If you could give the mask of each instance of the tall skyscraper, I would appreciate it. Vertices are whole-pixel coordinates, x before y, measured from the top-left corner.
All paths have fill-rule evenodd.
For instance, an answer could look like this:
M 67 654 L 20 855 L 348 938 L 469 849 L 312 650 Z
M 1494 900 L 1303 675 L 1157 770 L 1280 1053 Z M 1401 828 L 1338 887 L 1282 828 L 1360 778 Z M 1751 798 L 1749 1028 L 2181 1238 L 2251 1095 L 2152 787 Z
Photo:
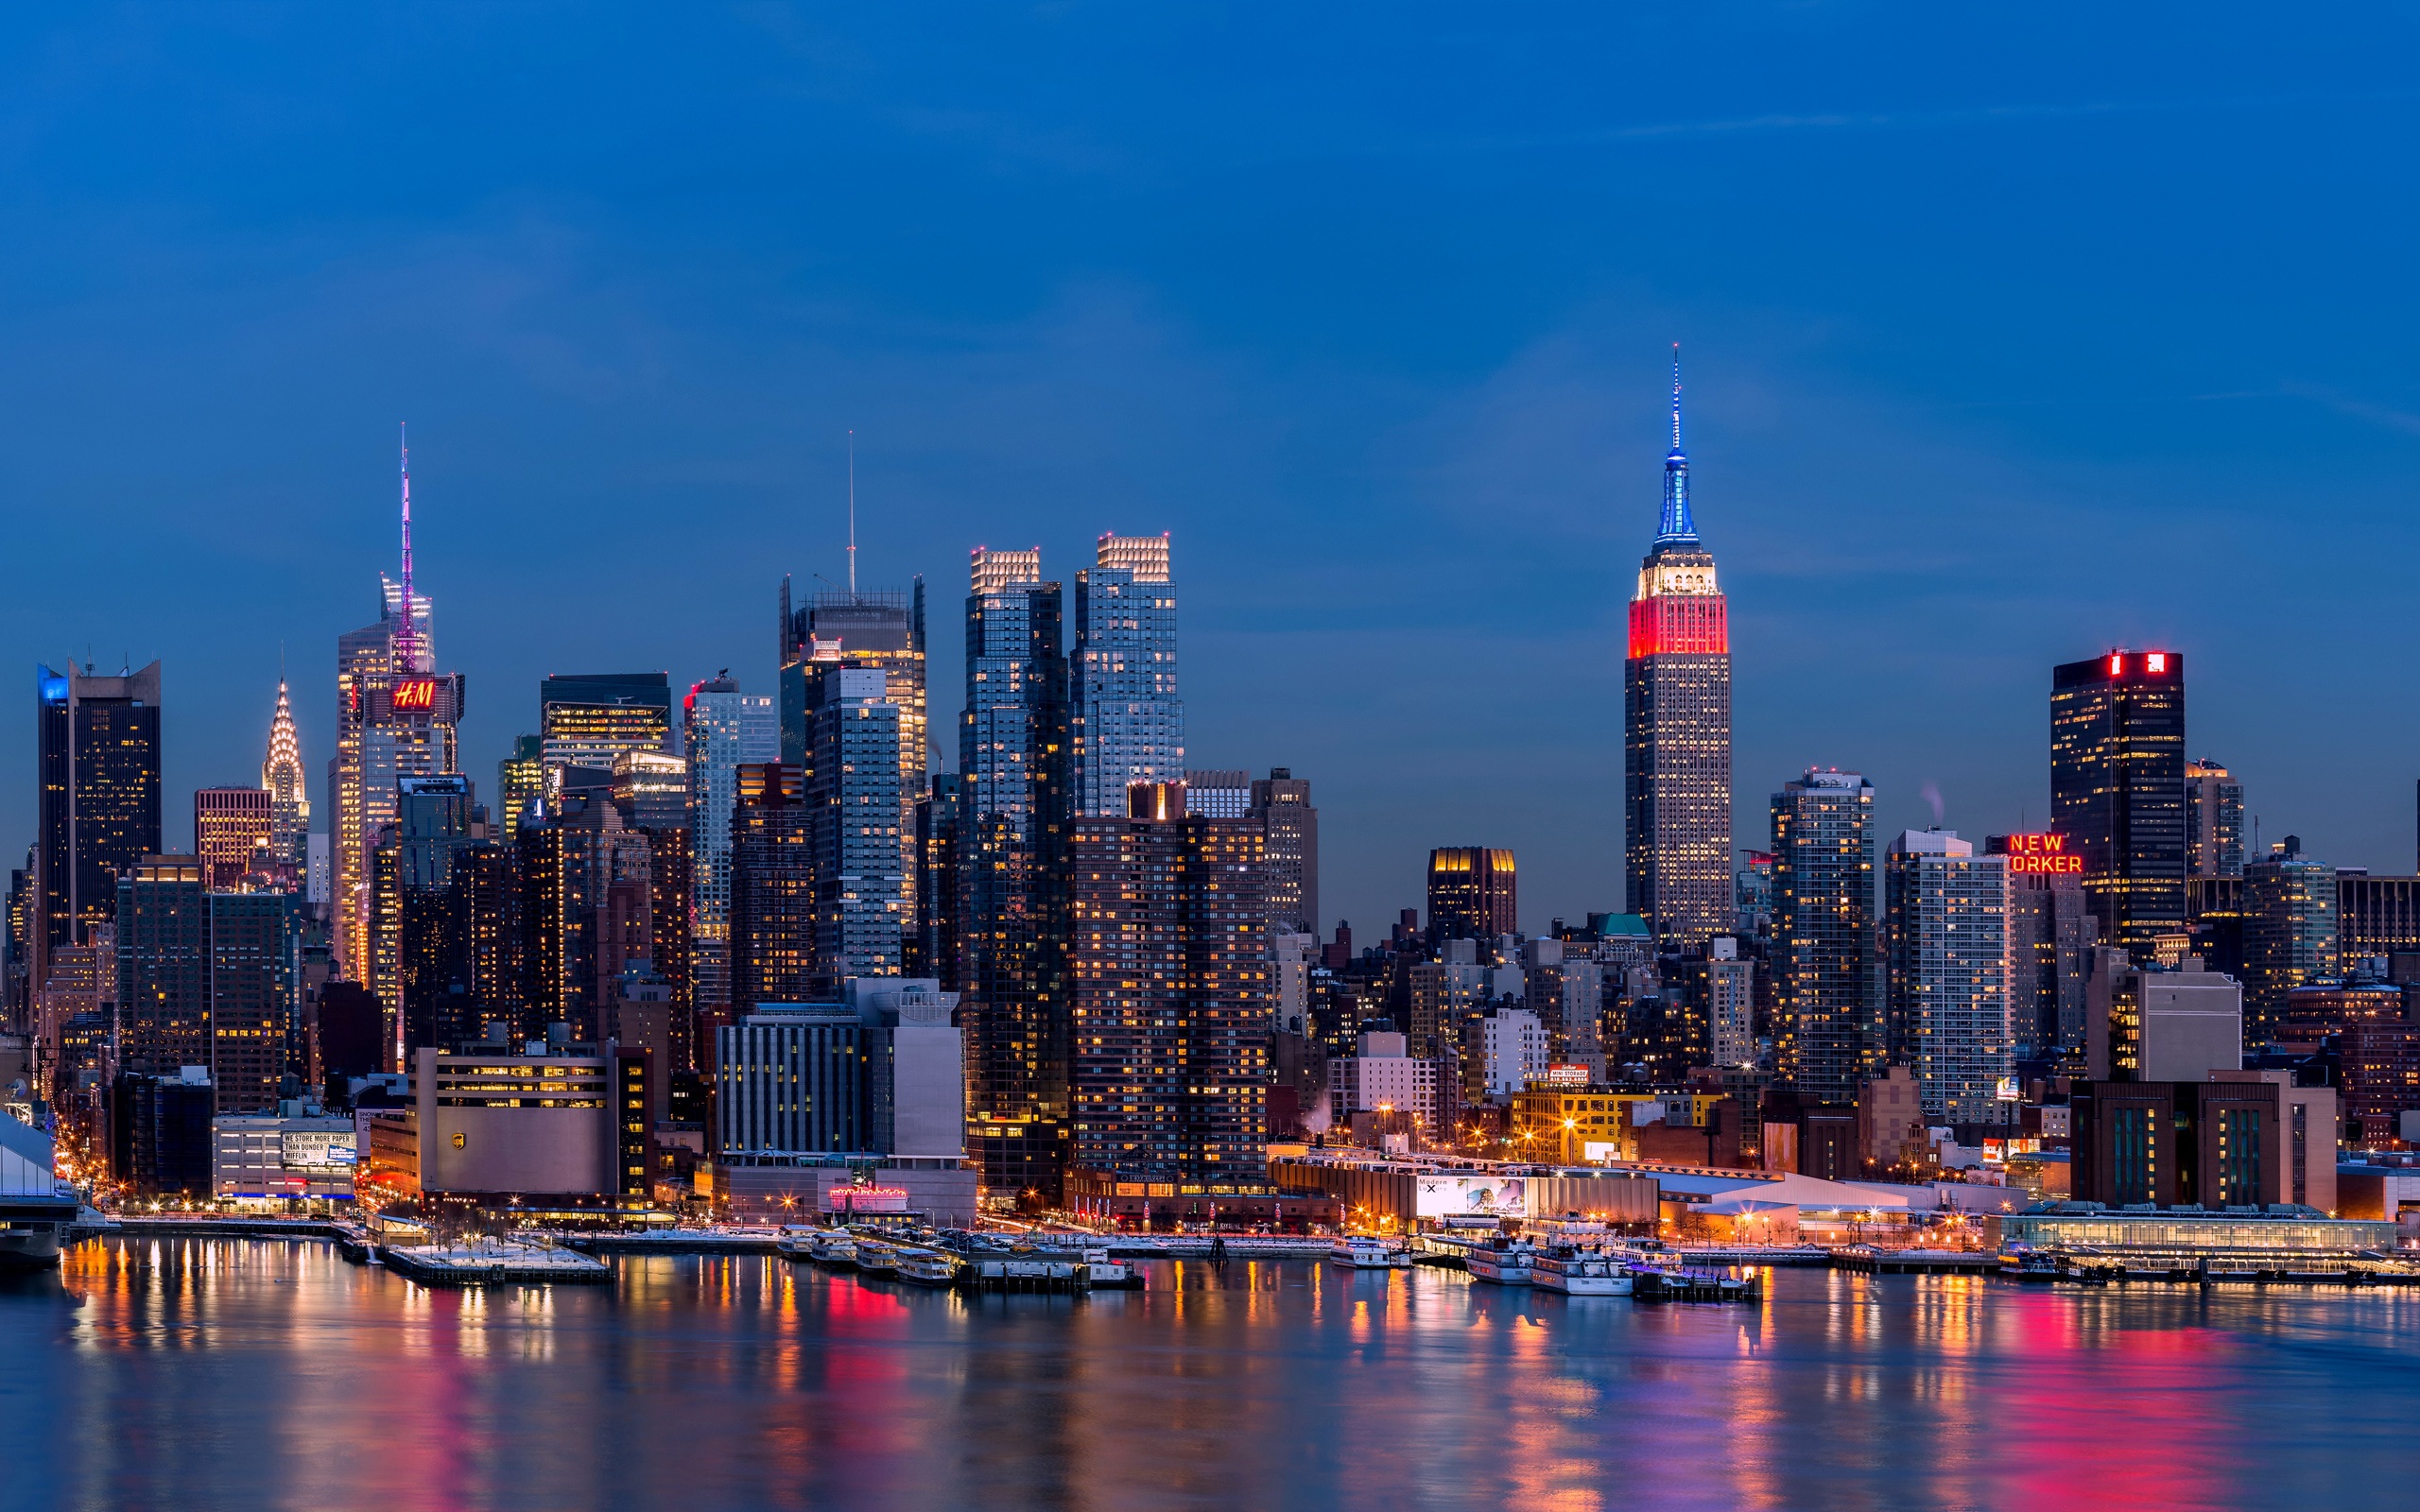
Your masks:
M 89 943 L 90 931 L 114 918 L 120 874 L 161 850 L 161 664 L 156 661 L 141 670 L 111 676 L 38 667 L 38 822 L 34 885 L 39 916 L 32 986 L 37 992 L 47 978 L 49 953 L 53 948 Z
M 1266 1178 L 1269 992 L 1260 836 L 1248 819 L 1187 816 L 1184 785 L 1171 782 L 1132 788 L 1129 817 L 1086 816 L 1073 820 L 1069 858 L 1073 1160 L 1078 1168 L 1123 1178 L 1202 1185 L 1258 1183 Z
M 694 685 L 683 699 L 684 747 L 688 755 L 692 833 L 692 965 L 695 1000 L 700 1015 L 721 1015 L 731 1007 L 732 821 L 740 766 L 778 761 L 781 737 L 772 696 L 743 694 L 726 673 Z M 701 1044 L 712 1037 L 701 1030 Z
M 1872 784 L 1856 773 L 1809 768 L 1803 778 L 1785 784 L 1772 799 L 1774 906 L 1772 947 L 1777 1025 L 1787 1038 L 1783 1058 L 1804 1102 L 1831 1106 L 1853 1105 L 1862 1083 L 1881 1069 L 1885 1044 L 1875 975 L 1875 838 Z
M 937 981 L 942 991 L 957 992 L 962 965 L 959 945 L 959 840 L 962 828 L 962 784 L 956 773 L 935 773 L 928 778 L 929 791 L 916 805 L 917 922 L 911 955 L 904 974 Z
M 1072 677 L 1076 802 L 1079 815 L 1124 816 L 1128 785 L 1175 782 L 1184 778 L 1184 710 L 1178 694 L 1176 599 L 1170 576 L 1169 538 L 1102 536 L 1098 539 L 1096 566 L 1077 575 Z
M 2187 850 L 2188 875 L 2195 878 L 2239 877 L 2243 874 L 2243 790 L 2224 765 L 2205 758 L 2187 761 L 2185 774 L 2188 805 Z
M 817 916 L 815 886 L 813 810 L 806 803 L 800 771 L 785 763 L 743 764 L 737 768 L 732 823 L 731 1013 L 740 1016 L 763 1005 L 816 1001 Z
M 1516 878 L 1513 851 L 1500 848 L 1459 847 L 1432 850 L 1427 870 L 1426 897 L 1429 928 L 1440 937 L 1493 939 L 1518 931 Z
M 262 863 L 280 864 L 274 849 L 275 816 L 272 793 L 258 787 L 213 787 L 197 789 L 194 796 L 194 852 L 206 867 L 208 885 L 214 890 L 233 890 L 245 875 Z
M 671 747 L 671 698 L 667 673 L 551 675 L 543 679 L 539 696 L 543 757 L 548 766 L 571 766 L 611 772 L 616 756 L 628 750 L 667 754 Z
M 1928 1116 L 1956 1123 L 2005 1122 L 2017 1105 L 1997 1095 L 2002 1079 L 2014 1075 L 2015 1046 L 2009 988 L 2008 861 L 2004 855 L 1975 855 L 1972 844 L 1945 831 L 1907 831 L 1894 839 L 1886 854 L 1884 879 L 1887 957 L 1887 1021 L 1890 1060 L 1912 1067 L 1922 1107 Z
M 1726 601 L 1718 587 L 1715 558 L 1700 543 L 1689 507 L 1687 458 L 1683 449 L 1680 370 L 1675 346 L 1670 449 L 1666 459 L 1663 507 L 1657 538 L 1642 564 L 1630 611 L 1625 682 L 1625 849 L 1627 910 L 1645 919 L 1658 937 L 1691 945 L 1733 927 L 1731 791 L 1731 677 Z
M 1072 734 L 1062 587 L 1040 579 L 1039 551 L 974 552 L 967 614 L 967 699 L 960 730 L 959 931 L 964 1017 L 970 1022 L 970 1143 L 985 1190 L 1003 1194 L 1033 1191 L 1057 1197 L 1067 1163 L 1069 1022 L 1065 1000 L 1067 825 L 1072 806 Z
M 898 747 L 904 735 L 902 710 L 890 700 L 883 668 L 843 666 L 825 675 L 811 728 L 814 760 L 806 789 L 813 819 L 818 921 L 816 976 L 822 995 L 837 995 L 850 976 L 899 976 L 913 885 L 902 872 L 913 865 L 912 829 L 903 834 L 903 819 L 912 822 L 913 807 L 901 803 Z
M 293 1010 L 296 1005 L 294 935 L 302 917 L 302 896 L 294 891 L 267 890 L 251 892 L 211 891 L 206 898 L 209 961 L 208 1022 L 211 1074 L 218 1114 L 271 1113 L 276 1108 L 282 1078 L 288 1069 Z
M 2187 936 L 2185 885 L 2188 841 L 2185 765 L 2185 673 L 2180 653 L 2114 650 L 2102 656 L 2055 667 L 2051 698 L 2051 825 L 2084 860 L 2083 884 L 2106 942 L 2126 949 L 2139 964 L 2165 951 L 2180 956 Z
M 370 978 L 371 854 L 379 843 L 379 830 L 395 819 L 397 784 L 402 779 L 458 772 L 458 728 L 463 713 L 467 681 L 460 673 L 438 674 L 433 653 L 432 605 L 413 585 L 407 447 L 401 466 L 402 581 L 382 580 L 378 622 L 339 637 L 337 646 L 337 743 L 330 765 L 331 837 L 334 855 L 333 956 L 342 979 L 366 983 Z
M 2244 1009 L 2246 1040 L 2253 1043 L 2267 1043 L 2284 1017 L 2291 990 L 2314 980 L 2338 974 L 2339 878 L 2336 868 L 2304 856 L 2299 836 L 2289 835 L 2272 854 L 2247 862 L 2243 873 Z
M 269 794 L 272 816 L 271 849 L 279 863 L 300 871 L 307 866 L 307 840 L 311 809 L 296 723 L 291 713 L 288 686 L 282 677 L 261 774 L 261 788 Z
M 1249 815 L 1255 817 L 1261 833 L 1271 934 L 1319 933 L 1321 926 L 1319 889 L 1319 822 L 1307 780 L 1293 779 L 1289 768 L 1272 766 L 1267 778 L 1251 782 Z
M 211 1064 L 209 916 L 205 872 L 198 857 L 157 853 L 138 860 L 120 875 L 115 910 L 119 1063 L 121 1073 L 175 1077 L 183 1066 L 206 1068 Z

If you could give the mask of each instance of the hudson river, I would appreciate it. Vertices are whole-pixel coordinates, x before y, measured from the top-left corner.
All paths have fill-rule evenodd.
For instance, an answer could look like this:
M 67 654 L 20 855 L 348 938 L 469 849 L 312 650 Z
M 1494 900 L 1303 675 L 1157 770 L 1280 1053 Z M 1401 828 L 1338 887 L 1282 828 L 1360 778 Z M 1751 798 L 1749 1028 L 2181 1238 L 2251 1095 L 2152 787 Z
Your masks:
M 1457 1273 L 1342 1273 L 1310 1263 L 1152 1265 L 1147 1293 L 978 1299 L 829 1276 L 775 1260 L 621 1260 L 615 1285 L 485 1294 L 425 1291 L 317 1245 L 149 1240 L 80 1246 L 58 1274 L 0 1282 L 0 1506 L 34 1508 L 1996 1508 L 2397 1505 L 2420 1484 L 2420 1294 L 2157 1289 L 2031 1291 L 2005 1281 L 1783 1271 L 1759 1307 L 1655 1306 L 1475 1287 Z

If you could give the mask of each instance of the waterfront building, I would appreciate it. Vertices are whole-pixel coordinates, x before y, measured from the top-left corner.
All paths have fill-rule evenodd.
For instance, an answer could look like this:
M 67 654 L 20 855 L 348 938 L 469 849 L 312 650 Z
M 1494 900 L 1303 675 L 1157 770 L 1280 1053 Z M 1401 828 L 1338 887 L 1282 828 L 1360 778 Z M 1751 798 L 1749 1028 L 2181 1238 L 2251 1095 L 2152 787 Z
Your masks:
M 1693 524 L 1683 431 L 1678 346 L 1674 350 L 1670 449 L 1665 462 L 1664 500 L 1657 536 L 1642 564 L 1629 610 L 1625 685 L 1625 909 L 1646 919 L 1658 938 L 1690 945 L 1735 927 L 1731 801 L 1731 676 L 1726 601 L 1719 587 L 1715 558 L 1703 548 Z
M 2015 1045 L 2009 992 L 2008 857 L 1975 854 L 1973 845 L 1948 831 L 1905 831 L 1889 846 L 1884 869 L 1888 1057 L 1912 1068 L 1927 1114 L 1952 1124 L 2008 1122 L 2014 1115 L 2014 1101 L 1999 1096 L 2003 1081 L 2014 1076 Z
M 2338 975 L 2337 911 L 2339 880 L 2336 868 L 2304 856 L 2298 836 L 2289 835 L 2267 856 L 2248 862 L 2244 869 L 2244 977 L 2247 1033 L 2256 1041 L 2266 1041 L 2283 1020 L 2290 992 L 2308 982 Z
M 2187 845 L 2187 876 L 2193 878 L 2240 878 L 2244 863 L 2242 787 L 2223 765 L 2205 758 L 2187 760 L 2185 771 L 2188 810 Z
M 1881 1005 L 1876 983 L 1874 787 L 1858 774 L 1812 767 L 1772 798 L 1774 904 L 1772 955 L 1776 1027 L 1783 1039 L 1784 1075 L 1793 1077 L 1801 1098 L 1821 1105 L 1845 1108 L 1855 1103 L 1858 1088 L 1883 1068 L 1885 1048 Z
M 194 851 L 205 868 L 208 884 L 214 890 L 233 890 L 248 873 L 276 865 L 272 837 L 274 822 L 271 793 L 258 787 L 201 787 L 194 793 Z
M 287 682 L 281 677 L 271 728 L 261 771 L 261 788 L 268 795 L 271 808 L 270 850 L 278 863 L 299 874 L 307 865 L 310 807 L 297 726 L 292 714 Z
M 1429 926 L 1433 937 L 1489 939 L 1517 932 L 1517 892 L 1514 855 L 1510 849 L 1469 847 L 1432 849 L 1428 864 L 1426 899 Z
M 1270 993 L 1259 836 L 1247 819 L 1191 816 L 1182 782 L 1132 786 L 1125 817 L 1083 816 L 1072 822 L 1067 863 L 1069 900 L 1068 977 L 1073 1164 L 1088 1171 L 1143 1180 L 1228 1184 L 1264 1179 Z
M 869 1101 L 873 1115 L 869 1133 L 871 1149 L 893 1157 L 962 1160 L 966 1153 L 966 1113 L 963 1033 L 953 1022 L 959 997 L 930 978 L 880 977 L 853 979 L 847 985 L 848 998 L 877 1044 L 876 1069 L 887 1074 L 889 1086 Z
M 683 743 L 688 767 L 691 823 L 691 907 L 693 996 L 699 1012 L 718 1019 L 731 1008 L 731 935 L 733 821 L 739 766 L 778 761 L 781 736 L 772 696 L 744 694 L 726 672 L 693 685 L 683 699 Z
M 836 994 L 849 976 L 899 976 L 912 896 L 912 844 L 902 821 L 912 821 L 913 809 L 901 801 L 898 745 L 904 734 L 902 710 L 889 700 L 887 676 L 880 667 L 839 666 L 823 674 L 812 725 L 813 758 L 805 797 L 812 816 L 817 931 L 813 974 L 821 994 Z
M 871 1092 L 876 1090 L 869 1070 L 874 1055 L 856 1010 L 843 1003 L 759 1003 L 717 1030 L 717 1149 L 727 1153 L 870 1150 Z
M 2339 1092 L 2335 1087 L 2299 1085 L 2294 1072 L 2268 1069 L 2229 1068 L 2211 1070 L 2206 1079 L 2216 1082 L 2263 1082 L 2275 1089 L 2283 1138 L 2283 1200 L 2330 1213 L 2338 1211 L 2337 1168 L 2342 1144 Z
M 1079 816 L 1124 817 L 1128 787 L 1140 783 L 1165 784 L 1185 780 L 1184 707 L 1178 693 L 1177 605 L 1170 572 L 1169 537 L 1124 537 L 1104 533 L 1098 541 L 1096 564 L 1077 574 L 1071 654 L 1074 812 Z M 1245 785 L 1241 773 L 1229 773 L 1232 813 L 1209 796 L 1196 812 L 1214 817 L 1240 817 Z
M 1926 1106 L 1921 1086 L 1908 1066 L 1894 1063 L 1883 1074 L 1865 1083 L 1858 1099 L 1858 1144 L 1868 1179 L 1894 1175 L 1918 1175 L 1938 1164 L 1927 1133 L 1938 1115 Z
M 2090 983 L 2091 1010 L 2085 1052 L 2087 1074 L 2096 1080 L 2166 1082 L 2199 1080 L 2213 1072 L 2240 1069 L 2244 1044 L 2243 990 L 2234 978 L 2205 969 L 2198 957 L 2188 957 L 2180 971 L 2126 962 L 2113 947 Z
M 817 934 L 812 811 L 804 801 L 802 772 L 782 762 L 741 764 L 735 770 L 732 828 L 731 993 L 735 1011 L 759 1004 L 809 1001 L 813 998 Z
M 356 1124 L 350 1115 L 326 1113 L 316 1107 L 290 1100 L 268 1112 L 219 1115 L 213 1121 L 212 1191 L 221 1198 L 279 1203 L 294 1199 L 352 1200 L 358 1151 Z
M 648 1085 L 644 1055 L 629 1055 L 609 1042 L 579 1041 L 553 1032 L 546 1040 L 522 1043 L 497 1040 L 415 1049 L 406 1117 L 373 1124 L 370 1164 L 407 1194 L 482 1208 L 519 1208 L 540 1216 L 646 1205 L 651 1194 L 651 1160 L 628 1160 L 622 1136 L 626 1125 L 647 1128 Z
M 2285 1202 L 2289 1140 L 2281 1124 L 2281 1087 L 2269 1081 L 2216 1081 L 2198 1077 L 2190 1080 L 2078 1081 L 2070 1093 L 2072 1194 L 2076 1200 L 2119 1207 L 2151 1203 L 2163 1208 L 2197 1204 L 2211 1210 Z
M 88 663 L 83 672 L 37 667 L 37 832 L 33 861 L 37 925 L 32 931 L 31 989 L 39 991 L 47 979 L 51 952 L 59 947 L 89 944 L 92 930 L 113 919 L 120 873 L 162 849 L 161 780 L 161 664 L 156 661 L 141 670 L 96 677 Z
M 970 1045 L 970 1141 L 987 1193 L 1058 1195 L 1069 1156 L 1070 1128 L 1066 854 L 1073 797 L 1072 735 L 1062 588 L 1040 578 L 1039 552 L 975 550 L 966 611 L 966 706 L 961 721 L 959 940 Z
M 158 1074 L 122 1069 L 110 1084 L 106 1119 L 110 1174 L 137 1196 L 203 1196 L 213 1191 L 215 1098 L 206 1065 L 190 1063 Z
M 1321 926 L 1319 889 L 1319 815 L 1311 800 L 1309 781 L 1294 778 L 1288 767 L 1271 767 L 1268 777 L 1251 782 L 1249 815 L 1258 816 L 1261 833 L 1271 934 L 1318 933 Z
M 2052 827 L 2083 860 L 2083 880 L 2106 942 L 2119 946 L 2142 962 L 2165 952 L 2171 962 L 2185 952 L 2185 881 L 2187 869 L 2188 826 L 2185 771 L 2185 668 L 2179 652 L 2121 650 L 2055 667 L 2050 703 Z
M 2280 1203 L 2263 1211 L 2116 1211 L 2097 1200 L 2041 1203 L 1987 1222 L 1985 1238 L 1996 1244 L 2093 1253 L 2098 1258 L 2161 1268 L 2188 1267 L 2200 1259 L 2250 1263 L 2260 1269 L 2335 1268 L 2368 1252 L 2394 1248 L 2399 1241 L 2394 1222 L 2331 1219 L 2320 1209 Z

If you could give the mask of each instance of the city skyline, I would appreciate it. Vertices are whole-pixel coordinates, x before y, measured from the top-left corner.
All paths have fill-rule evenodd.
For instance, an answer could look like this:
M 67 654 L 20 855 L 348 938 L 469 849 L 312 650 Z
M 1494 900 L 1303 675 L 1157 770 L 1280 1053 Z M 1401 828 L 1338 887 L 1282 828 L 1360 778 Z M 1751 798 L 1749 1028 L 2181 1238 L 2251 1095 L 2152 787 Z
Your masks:
M 2371 56 L 2325 26 L 2282 60 L 2236 39 L 2168 40 L 2149 71 L 2020 41 L 1938 80 L 1932 34 L 1853 43 L 1810 25 L 1582 16 L 1551 58 L 1502 37 L 1401 43 L 1408 77 L 1468 76 L 1467 105 L 1418 112 L 1365 71 L 1338 69 L 1336 112 L 1280 91 L 1243 109 L 1217 67 L 1260 37 L 1197 38 L 1200 67 L 1073 91 L 1060 23 L 994 19 L 938 44 L 878 20 L 856 34 L 861 76 L 719 19 L 667 45 L 731 84 L 712 103 L 633 86 L 640 34 L 607 21 L 575 65 L 541 21 L 496 20 L 480 52 L 527 62 L 526 87 L 397 114 L 452 74 L 441 27 L 315 69 L 276 38 L 222 56 L 222 27 L 153 17 L 162 75 L 203 102 L 198 119 L 125 94 L 125 76 L 16 78 L 78 145 L 0 173 L 33 229 L 9 266 L 42 301 L 0 362 L 20 401 L 18 562 L 75 560 L 89 520 L 137 544 L 73 597 L 21 566 L 0 625 L 21 661 L 168 662 L 167 793 L 240 781 L 255 766 L 282 643 L 306 756 L 333 748 L 326 636 L 365 622 L 368 575 L 393 568 L 393 424 L 414 422 L 416 582 L 446 608 L 443 662 L 471 679 L 463 767 L 490 773 L 540 676 L 637 665 L 762 690 L 763 575 L 714 562 L 735 542 L 767 570 L 846 581 L 847 432 L 858 435 L 859 582 L 946 584 L 971 544 L 1033 545 L 1070 578 L 1099 532 L 1171 533 L 1185 564 L 1186 763 L 1301 773 L 1322 793 L 1325 916 L 1372 930 L 1414 895 L 1427 848 L 1483 843 L 1522 856 L 1527 927 L 1621 898 L 1619 819 L 1527 799 L 1616 770 L 1622 600 L 1653 499 L 1664 346 L 1690 347 L 1695 505 L 1734 605 L 1735 817 L 1810 763 L 1871 776 L 1885 832 L 1941 820 L 1970 834 L 2042 827 L 2045 667 L 2119 646 L 2174 646 L 2198 669 L 2188 754 L 2227 764 L 2261 830 L 2337 864 L 2411 869 L 2411 769 L 2340 757 L 2314 730 L 2352 707 L 2385 750 L 2420 737 L 2332 648 L 2404 607 L 2413 399 L 2394 361 L 2401 306 L 2370 313 L 2407 232 L 2400 163 L 2336 150 L 2377 120 Z M 2282 206 L 2318 191 L 2348 205 L 2337 277 L 2283 279 Z M 594 590 L 635 551 L 700 530 L 698 558 L 622 619 L 595 613 Z M 2317 511 L 2364 545 L 2323 583 L 2267 580 L 2259 566 Z M 1481 690 L 1502 717 L 1441 722 L 1416 682 Z M 0 774 L 15 833 L 30 830 L 28 757 L 6 749 Z M 285 100 L 294 112 L 238 134 L 213 109 L 235 97 Z M 866 94 L 964 103 L 959 128 L 876 109 Z M 1635 66 L 1667 48 L 1733 60 L 1714 81 Z M 1325 17 L 1299 36 L 1305 58 L 1350 57 L 1357 28 Z M 960 217 L 941 245 L 894 186 L 905 180 Z M 956 640 L 938 635 L 930 679 L 957 686 Z M 798 205 L 730 183 L 814 181 Z M 164 228 L 143 262 L 124 250 L 129 223 Z M 1578 88 L 1611 58 L 1634 89 Z

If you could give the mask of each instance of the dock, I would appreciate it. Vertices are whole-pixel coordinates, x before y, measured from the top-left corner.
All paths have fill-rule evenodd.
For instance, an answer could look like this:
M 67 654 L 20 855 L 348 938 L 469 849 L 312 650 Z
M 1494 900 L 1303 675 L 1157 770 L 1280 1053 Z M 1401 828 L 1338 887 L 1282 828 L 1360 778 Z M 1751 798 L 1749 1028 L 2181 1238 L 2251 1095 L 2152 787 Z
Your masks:
M 1880 1250 L 1860 1246 L 1829 1251 L 1831 1268 L 1864 1274 L 1935 1274 L 2000 1275 L 2003 1264 L 1998 1255 L 1971 1251 L 1924 1249 Z
M 425 1285 L 463 1287 L 496 1285 L 595 1284 L 611 1280 L 612 1267 L 596 1258 L 556 1246 L 489 1241 L 470 1244 L 377 1247 L 376 1255 L 391 1270 Z
M 1678 1270 L 1634 1270 L 1632 1297 L 1637 1302 L 1754 1302 L 1762 1299 L 1763 1273 L 1751 1269 L 1744 1276 L 1733 1277 L 1710 1271 Z
M 590 1255 L 662 1255 L 676 1256 L 732 1255 L 777 1255 L 784 1240 L 802 1236 L 786 1230 L 751 1228 L 735 1229 L 673 1228 L 636 1232 L 603 1232 L 557 1235 L 557 1243 Z

